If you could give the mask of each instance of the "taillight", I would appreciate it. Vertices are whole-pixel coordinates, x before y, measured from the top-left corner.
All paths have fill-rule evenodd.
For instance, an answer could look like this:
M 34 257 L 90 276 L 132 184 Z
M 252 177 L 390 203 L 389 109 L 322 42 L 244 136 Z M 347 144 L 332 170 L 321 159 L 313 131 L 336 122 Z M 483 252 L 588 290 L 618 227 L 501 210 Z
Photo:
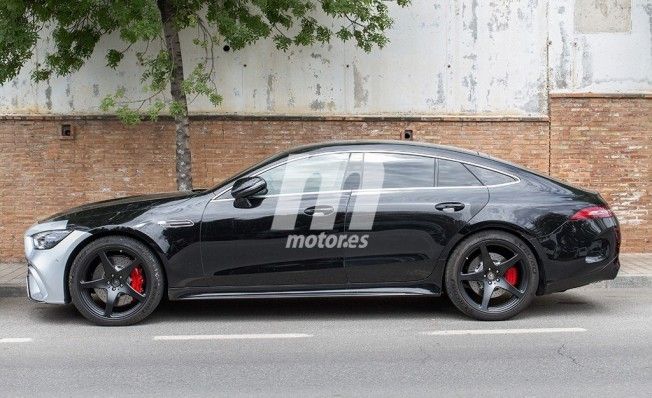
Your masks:
M 576 221 L 581 220 L 599 219 L 606 218 L 614 217 L 613 212 L 609 208 L 602 206 L 590 206 L 592 207 L 587 207 L 580 210 L 570 217 L 570 220 Z

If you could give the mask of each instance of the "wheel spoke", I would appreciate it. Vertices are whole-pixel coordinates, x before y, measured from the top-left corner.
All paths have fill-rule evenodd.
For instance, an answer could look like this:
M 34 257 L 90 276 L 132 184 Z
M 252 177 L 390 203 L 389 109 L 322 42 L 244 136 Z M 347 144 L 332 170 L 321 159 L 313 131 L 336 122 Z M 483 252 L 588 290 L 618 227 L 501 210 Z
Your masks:
M 510 268 L 520 261 L 521 258 L 519 254 L 515 254 L 514 256 L 507 260 L 497 265 L 499 273 L 501 276 Z
M 505 290 L 514 296 L 518 298 L 521 298 L 524 294 L 524 292 L 520 290 L 506 281 L 502 280 L 496 284 L 501 288 Z
M 120 270 L 121 273 L 125 276 L 129 276 L 132 270 L 140 265 L 140 262 L 138 258 L 136 258 L 127 265 Z
M 142 294 L 133 289 L 130 285 L 127 285 L 125 291 L 126 294 L 138 301 L 141 302 L 145 300 L 145 296 Z
M 481 259 L 483 264 L 483 268 L 486 270 L 489 266 L 490 267 L 494 265 L 493 259 L 491 257 L 486 244 L 482 243 L 480 247 L 481 255 Z
M 115 290 L 111 289 L 107 289 L 107 296 L 105 310 L 104 314 L 106 317 L 110 317 L 112 315 L 114 306 L 116 303 L 118 299 L 120 292 L 120 291 Z
M 482 271 L 475 271 L 477 272 L 465 273 L 460 274 L 460 280 L 463 281 L 482 281 L 484 278 L 484 272 Z
M 86 289 L 97 289 L 95 288 L 107 289 L 107 280 L 104 278 L 94 280 L 90 281 L 80 281 L 79 284 L 81 288 Z
M 103 269 L 104 269 L 106 279 L 111 277 L 111 275 L 115 274 L 116 270 L 113 264 L 112 264 L 105 251 L 101 251 L 99 254 L 99 257 L 101 261 Z
M 489 306 L 489 302 L 494 291 L 495 287 L 495 285 L 485 281 L 484 285 L 482 302 L 481 307 L 482 310 L 487 311 Z

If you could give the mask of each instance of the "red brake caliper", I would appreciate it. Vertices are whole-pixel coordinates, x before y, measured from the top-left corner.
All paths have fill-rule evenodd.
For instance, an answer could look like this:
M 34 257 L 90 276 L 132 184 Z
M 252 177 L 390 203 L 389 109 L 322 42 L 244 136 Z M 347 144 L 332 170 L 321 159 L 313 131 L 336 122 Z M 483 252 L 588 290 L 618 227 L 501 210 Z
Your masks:
M 512 285 L 515 286 L 518 280 L 518 268 L 514 266 L 514 267 L 509 268 L 505 273 L 504 277 L 507 282 Z
M 144 291 L 144 277 L 142 269 L 138 267 L 131 270 L 130 276 L 131 280 L 130 285 L 135 291 L 142 294 Z

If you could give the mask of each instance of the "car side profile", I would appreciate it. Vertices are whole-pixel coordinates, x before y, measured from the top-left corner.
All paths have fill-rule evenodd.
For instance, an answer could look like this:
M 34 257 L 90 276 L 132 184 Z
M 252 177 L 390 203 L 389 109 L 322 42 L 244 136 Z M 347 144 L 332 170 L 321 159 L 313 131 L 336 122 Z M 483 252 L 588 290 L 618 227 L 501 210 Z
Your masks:
M 28 296 L 36 301 L 57 304 L 73 303 L 80 313 L 99 325 L 129 325 L 150 316 L 165 295 L 171 300 L 297 297 L 400 295 L 437 296 L 446 294 L 460 311 L 479 320 L 504 320 L 521 312 L 538 295 L 566 290 L 596 281 L 615 278 L 619 269 L 619 222 L 600 195 L 477 152 L 432 145 L 390 141 L 357 141 L 327 143 L 300 147 L 276 155 L 209 189 L 183 193 L 148 195 L 99 202 L 78 207 L 36 223 L 25 233 L 25 250 L 28 263 Z

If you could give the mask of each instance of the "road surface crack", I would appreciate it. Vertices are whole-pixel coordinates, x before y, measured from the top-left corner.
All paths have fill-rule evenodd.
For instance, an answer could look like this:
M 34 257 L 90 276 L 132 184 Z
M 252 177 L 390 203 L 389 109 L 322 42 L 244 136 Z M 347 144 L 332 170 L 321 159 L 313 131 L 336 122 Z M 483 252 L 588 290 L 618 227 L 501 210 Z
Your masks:
M 566 346 L 566 343 L 564 343 L 557 349 L 557 354 L 563 357 L 568 359 L 574 364 L 581 367 L 584 365 L 580 364 L 576 357 L 575 357 L 569 353 L 565 346 Z

